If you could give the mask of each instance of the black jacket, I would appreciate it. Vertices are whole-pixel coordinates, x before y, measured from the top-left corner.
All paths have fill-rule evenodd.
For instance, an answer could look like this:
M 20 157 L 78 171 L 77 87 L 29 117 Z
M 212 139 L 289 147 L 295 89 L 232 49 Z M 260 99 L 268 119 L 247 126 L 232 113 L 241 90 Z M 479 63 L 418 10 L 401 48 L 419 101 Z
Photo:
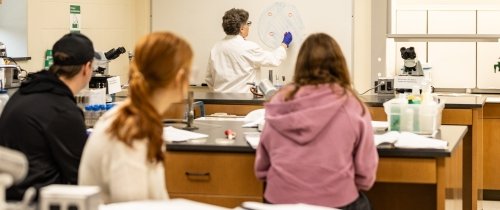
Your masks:
M 29 80 L 22 83 L 20 88 L 10 99 L 6 105 L 0 117 L 0 145 L 20 151 L 27 156 L 29 163 L 29 169 L 27 177 L 21 182 L 14 185 L 7 190 L 7 200 L 21 200 L 26 189 L 33 186 L 37 189 L 50 184 L 77 184 L 78 167 L 87 137 L 83 113 L 77 106 L 71 90 L 55 75 L 47 71 L 41 71 L 31 76 Z

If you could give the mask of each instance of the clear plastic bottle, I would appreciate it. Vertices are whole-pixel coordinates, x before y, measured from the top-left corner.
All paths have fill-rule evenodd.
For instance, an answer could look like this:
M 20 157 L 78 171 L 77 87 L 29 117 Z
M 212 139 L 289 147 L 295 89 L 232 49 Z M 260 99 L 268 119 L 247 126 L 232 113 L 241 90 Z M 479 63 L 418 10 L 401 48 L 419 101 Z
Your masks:
M 99 107 L 99 119 L 103 114 L 104 116 L 104 114 L 106 111 L 106 104 L 100 104 Z
M 3 89 L 1 89 L 0 92 L 0 116 L 1 114 L 2 113 L 4 108 L 7 103 L 7 102 L 9 99 L 9 97 L 7 93 L 7 90 Z
M 92 126 L 94 126 L 98 120 L 100 115 L 100 109 L 99 105 L 95 104 L 97 105 L 93 105 L 92 113 L 93 117 Z
M 86 105 L 84 108 L 85 126 L 86 125 L 87 127 L 91 127 L 91 116 L 92 118 L 91 114 L 92 110 L 91 109 L 91 105 Z

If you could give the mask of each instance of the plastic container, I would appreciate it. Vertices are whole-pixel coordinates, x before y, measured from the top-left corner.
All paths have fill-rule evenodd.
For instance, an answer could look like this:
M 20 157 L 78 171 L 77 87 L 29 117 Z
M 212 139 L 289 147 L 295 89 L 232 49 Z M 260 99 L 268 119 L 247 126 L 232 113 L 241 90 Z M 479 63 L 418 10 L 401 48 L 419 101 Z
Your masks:
M 84 111 L 85 123 L 87 127 L 92 127 L 91 119 L 92 115 L 92 109 L 91 105 L 87 105 L 84 107 Z
M 3 110 L 9 99 L 9 97 L 7 93 L 7 90 L 4 89 L 0 90 L 0 117 Z
M 389 131 L 405 131 L 414 133 L 418 134 L 429 135 L 435 135 L 441 125 L 442 110 L 444 109 L 444 101 L 437 103 L 409 104 L 399 99 L 393 99 L 384 103 L 384 109 L 387 115 L 389 127 L 388 126 Z

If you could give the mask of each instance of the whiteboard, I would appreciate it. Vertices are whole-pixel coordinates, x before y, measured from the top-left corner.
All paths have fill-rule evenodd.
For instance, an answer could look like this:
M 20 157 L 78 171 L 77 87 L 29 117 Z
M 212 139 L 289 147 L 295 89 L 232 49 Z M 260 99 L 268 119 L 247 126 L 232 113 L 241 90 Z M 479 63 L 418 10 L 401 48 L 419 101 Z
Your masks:
M 222 17 L 226 11 L 232 8 L 239 8 L 248 11 L 250 15 L 249 19 L 252 23 L 247 39 L 257 43 L 266 50 L 274 50 L 261 40 L 259 33 L 259 22 L 266 9 L 279 1 L 257 0 L 214 0 L 210 1 L 190 0 L 152 0 L 151 7 L 152 16 L 151 27 L 152 31 L 171 31 L 185 38 L 191 45 L 195 54 L 192 75 L 190 82 L 193 85 L 200 85 L 204 81 L 210 50 L 215 43 L 226 36 L 222 28 Z M 272 69 L 274 74 L 280 78 L 285 77 L 285 84 L 292 80 L 296 59 L 302 41 L 300 37 L 304 38 L 313 33 L 321 32 L 326 33 L 334 37 L 341 47 L 350 69 L 352 68 L 353 6 L 352 0 L 289 0 L 284 2 L 292 5 L 296 8 L 304 26 L 301 34 L 294 34 L 294 39 L 288 51 L 287 59 L 278 67 L 261 67 L 260 78 L 268 78 L 268 71 Z

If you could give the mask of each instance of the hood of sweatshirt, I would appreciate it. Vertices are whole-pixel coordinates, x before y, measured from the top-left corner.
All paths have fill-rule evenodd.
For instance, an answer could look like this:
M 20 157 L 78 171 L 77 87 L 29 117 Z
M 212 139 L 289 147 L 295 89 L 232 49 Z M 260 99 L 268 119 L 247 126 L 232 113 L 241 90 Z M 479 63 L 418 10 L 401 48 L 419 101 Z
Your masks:
M 45 70 L 43 70 L 29 76 L 27 80 L 22 83 L 19 90 L 23 94 L 28 94 L 45 92 L 49 92 L 55 94 L 69 97 L 73 100 L 75 100 L 73 94 L 67 85 L 64 83 L 54 74 Z
M 298 144 L 306 144 L 312 141 L 339 112 L 340 110 L 347 101 L 348 96 L 350 93 L 338 85 L 323 84 L 315 86 L 315 85 L 301 87 L 292 100 L 284 101 L 284 93 L 294 88 L 290 86 L 286 87 L 284 91 L 280 91 L 270 102 L 265 104 L 266 114 L 266 126 L 268 125 L 275 129 L 281 135 L 296 142 Z

